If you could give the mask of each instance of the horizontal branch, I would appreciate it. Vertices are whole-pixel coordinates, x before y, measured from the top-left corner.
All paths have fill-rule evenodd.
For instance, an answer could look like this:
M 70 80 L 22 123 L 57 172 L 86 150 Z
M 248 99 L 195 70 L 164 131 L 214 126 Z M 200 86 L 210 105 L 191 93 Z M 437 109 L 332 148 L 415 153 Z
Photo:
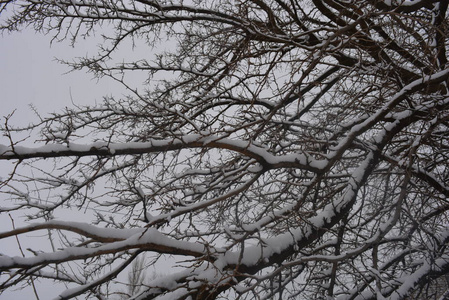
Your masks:
M 255 145 L 247 141 L 231 139 L 212 135 L 207 136 L 201 135 L 187 135 L 169 139 L 152 139 L 147 142 L 138 142 L 118 143 L 98 142 L 84 145 L 71 143 L 65 144 L 48 144 L 44 146 L 35 148 L 31 148 L 19 146 L 10 146 L 0 145 L 0 160 L 20 160 L 36 158 L 74 157 L 93 156 L 107 156 L 130 155 L 164 152 L 192 148 L 213 148 L 234 151 L 257 160 L 261 164 L 269 168 L 298 168 L 308 170 L 314 172 L 319 172 L 326 167 L 328 161 L 315 159 L 304 152 L 279 156 L 275 156 L 263 148 Z
M 78 222 L 71 222 L 53 220 L 42 223 L 32 224 L 28 226 L 5 232 L 0 233 L 0 239 L 1 239 L 39 230 L 61 230 L 70 231 L 84 236 L 93 239 L 98 242 L 108 243 L 112 242 L 125 240 L 134 234 L 141 233 L 141 229 L 124 229 L 100 228 L 89 224 Z
M 440 2 L 442 0 L 419 0 L 417 1 L 399 1 L 398 0 L 399 4 L 394 1 L 371 1 L 377 8 L 386 11 L 393 11 L 393 10 L 397 13 L 408 13 L 416 11 L 425 8 L 430 10 L 433 9 L 434 3 Z
M 198 257 L 202 257 L 208 253 L 205 247 L 198 243 L 192 243 L 173 239 L 161 233 L 154 229 L 144 229 L 124 240 L 110 243 L 94 248 L 82 247 L 70 247 L 60 251 L 51 253 L 39 253 L 33 257 L 11 257 L 4 255 L 0 257 L 0 271 L 16 268 L 31 268 L 37 266 L 76 260 L 85 259 L 102 255 L 112 254 L 132 249 L 138 249 L 160 253 Z

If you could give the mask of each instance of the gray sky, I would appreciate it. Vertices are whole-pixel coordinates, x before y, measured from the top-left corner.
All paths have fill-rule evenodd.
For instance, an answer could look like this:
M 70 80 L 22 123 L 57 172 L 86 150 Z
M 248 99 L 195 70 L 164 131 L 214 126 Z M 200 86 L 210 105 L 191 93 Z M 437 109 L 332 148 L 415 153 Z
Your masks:
M 96 52 L 96 43 L 102 42 L 98 36 L 89 41 L 79 41 L 74 49 L 66 42 L 50 44 L 52 37 L 34 33 L 30 28 L 21 32 L 16 32 L 0 36 L 0 122 L 4 124 L 4 116 L 16 110 L 10 121 L 10 125 L 23 126 L 38 119 L 30 106 L 33 106 L 43 117 L 51 112 L 56 112 L 67 106 L 71 106 L 73 102 L 79 105 L 101 102 L 104 95 L 112 95 L 119 96 L 125 93 L 124 89 L 111 79 L 105 78 L 99 81 L 83 71 L 70 72 L 68 67 L 55 61 L 55 57 L 68 60 Z M 37 284 L 37 288 L 40 299 L 50 299 L 65 289 L 62 285 L 56 285 L 52 284 Z M 0 295 L 0 300 L 7 299 L 35 299 L 32 289 L 29 288 L 21 291 L 9 291 Z M 130 59 L 134 56 L 147 57 L 152 55 L 146 47 L 128 48 L 126 44 L 121 51 L 125 59 Z M 10 255 L 21 256 L 16 240 L 12 238 L 1 241 L 0 252 Z M 8 230 L 12 228 L 10 217 L 6 214 L 0 214 L 0 231 Z M 0 177 L 5 177 L 11 169 L 12 162 L 0 161 Z M 20 236 L 20 242 L 25 250 L 26 244 L 39 241 L 30 234 Z M 18 212 L 10 213 L 14 219 L 16 227 L 23 225 L 23 218 Z M 141 74 L 133 74 L 131 78 L 133 82 L 140 82 L 144 79 Z M 0 135 L 0 144 L 8 144 L 8 139 Z M 6 197 L 0 194 L 0 206 Z M 32 146 L 32 140 L 24 145 Z
M 71 105 L 71 98 L 78 104 L 88 103 L 95 100 L 100 101 L 105 87 L 110 87 L 106 84 L 99 86 L 96 79 L 92 79 L 92 75 L 80 71 L 68 73 L 68 67 L 55 61 L 55 57 L 66 59 L 70 59 L 77 56 L 84 56 L 87 52 L 87 46 L 91 52 L 94 45 L 81 45 L 75 49 L 68 46 L 66 42 L 60 43 L 53 43 L 50 48 L 51 36 L 36 34 L 29 29 L 0 36 L 0 90 L 1 116 L 17 109 L 15 121 L 28 123 L 26 119 L 34 115 L 29 107 L 31 103 L 41 113 L 58 110 L 67 105 Z
M 80 71 L 67 74 L 68 67 L 60 64 L 54 60 L 55 57 L 62 58 L 71 58 L 85 54 L 86 50 L 82 47 L 75 49 L 69 47 L 66 43 L 54 44 L 50 47 L 51 37 L 37 34 L 30 30 L 0 36 L 0 122 L 4 123 L 4 116 L 16 110 L 11 122 L 14 125 L 25 125 L 37 119 L 30 106 L 34 106 L 40 114 L 45 115 L 50 112 L 60 110 L 66 106 L 70 106 L 72 100 L 78 104 L 86 104 L 95 101 L 101 101 L 102 95 L 110 93 L 111 89 L 106 80 L 100 84 L 96 80 L 92 80 L 92 75 Z M 0 299 L 35 299 L 32 289 L 26 289 L 22 291 L 9 291 L 0 295 Z M 13 238 L 0 243 L 2 253 L 20 255 L 17 244 Z M 40 299 L 50 299 L 56 295 L 54 285 L 37 286 Z M 11 220 L 7 214 L 0 214 L 0 232 L 11 228 Z M 0 177 L 5 177 L 12 163 L 3 161 L 0 164 Z M 23 219 L 16 213 L 12 213 L 16 226 L 20 226 Z M 26 249 L 26 234 L 19 239 Z M 8 140 L 0 135 L 0 143 L 7 144 Z M 5 197 L 0 194 L 0 201 L 4 201 Z M 28 242 L 32 242 L 33 238 L 28 237 Z

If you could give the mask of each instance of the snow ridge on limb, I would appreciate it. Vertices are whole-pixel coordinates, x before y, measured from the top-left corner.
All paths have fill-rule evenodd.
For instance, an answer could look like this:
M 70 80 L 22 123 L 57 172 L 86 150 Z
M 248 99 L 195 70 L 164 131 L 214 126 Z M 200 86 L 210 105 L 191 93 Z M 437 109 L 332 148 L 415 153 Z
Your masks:
M 343 153 L 356 138 L 368 130 L 372 128 L 372 126 L 380 121 L 392 111 L 399 103 L 403 101 L 409 96 L 427 87 L 432 84 L 438 84 L 445 81 L 449 78 L 449 69 L 445 69 L 434 74 L 425 76 L 421 78 L 417 79 L 405 86 L 393 96 L 391 98 L 383 107 L 379 109 L 372 115 L 367 118 L 362 122 L 353 126 L 345 138 L 340 141 L 340 142 L 331 153 L 327 155 L 331 163 L 329 165 L 331 166 L 336 159 L 340 158 Z M 412 115 L 410 111 L 404 111 L 403 113 Z M 407 114 L 404 118 L 408 118 Z
M 407 13 L 415 11 L 424 8 L 428 9 L 432 9 L 435 3 L 441 2 L 441 0 L 405 0 L 407 1 L 399 0 L 383 0 L 381 1 L 372 1 L 377 8 L 387 11 L 392 10 L 398 12 Z
M 60 251 L 48 253 L 39 253 L 33 257 L 12 257 L 4 255 L 0 257 L 0 270 L 4 271 L 13 268 L 32 268 L 38 266 L 61 262 L 83 259 L 132 249 L 143 249 L 159 253 L 176 254 L 198 257 L 202 257 L 206 252 L 205 247 L 200 244 L 183 241 L 179 241 L 169 237 L 152 228 L 142 229 L 138 232 L 127 238 L 107 243 L 97 247 L 69 247 Z M 116 236 L 113 231 L 109 231 L 112 237 Z M 72 230 L 81 234 L 81 230 Z M 122 235 L 119 229 L 119 235 Z
M 54 220 L 50 220 L 44 223 L 38 223 L 6 232 L 0 233 L 0 239 L 35 231 L 48 229 L 53 230 L 64 230 L 74 232 L 99 242 L 108 242 L 121 241 L 126 239 L 133 235 L 142 233 L 142 229 L 122 229 L 104 228 L 80 222 L 75 222 Z
M 153 139 L 147 142 L 130 142 L 121 144 L 115 143 L 99 142 L 84 145 L 72 143 L 68 144 L 50 144 L 35 148 L 31 148 L 19 146 L 9 147 L 4 145 L 0 145 L 0 160 L 21 160 L 35 158 L 70 157 L 96 156 L 97 155 L 106 156 L 129 155 L 161 152 L 193 148 L 210 148 L 225 149 L 238 152 L 244 155 L 255 159 L 260 163 L 270 168 L 283 168 L 288 167 L 305 169 L 314 172 L 319 172 L 327 162 L 323 160 L 317 160 L 306 154 L 305 152 L 279 156 L 274 155 L 265 149 L 246 141 L 232 139 L 210 135 L 206 136 L 193 134 L 165 140 L 157 139 Z
M 110 95 L 101 104 L 70 108 L 41 119 L 38 124 L 15 130 L 8 116 L 2 130 L 7 139 L 0 148 L 0 160 L 12 160 L 15 166 L 1 184 L 2 212 L 29 213 L 29 218 L 42 222 L 0 234 L 3 240 L 47 231 L 50 244 L 33 245 L 32 257 L 0 256 L 6 274 L 2 290 L 36 278 L 49 278 L 79 286 L 61 293 L 60 297 L 114 298 L 116 290 L 107 283 L 131 261 L 133 255 L 151 255 L 150 268 L 167 257 L 183 270 L 176 274 L 158 274 L 159 278 L 140 284 L 142 292 L 128 292 L 127 298 L 191 299 L 235 298 L 298 299 L 374 297 L 383 298 L 412 294 L 424 284 L 431 284 L 429 276 L 442 274 L 424 265 L 423 257 L 435 261 L 447 257 L 446 240 L 437 238 L 447 230 L 448 210 L 447 194 L 449 147 L 447 47 L 448 43 L 447 1 L 242 1 L 236 0 L 196 1 L 196 8 L 178 0 L 108 1 L 33 1 L 6 1 L 15 9 L 3 29 L 31 25 L 60 39 L 69 37 L 73 43 L 83 35 L 106 38 L 93 56 L 69 62 L 74 69 L 87 69 L 96 76 L 113 78 L 130 92 L 125 97 Z M 54 221 L 75 209 L 96 226 Z M 139 48 L 149 46 L 141 60 L 124 54 L 129 42 Z M 146 72 L 142 87 L 129 74 L 135 71 Z M 29 140 L 22 143 L 15 136 L 18 131 L 31 131 Z M 20 147 L 27 142 L 38 143 L 36 148 Z M 403 285 L 406 278 L 413 279 L 413 284 Z

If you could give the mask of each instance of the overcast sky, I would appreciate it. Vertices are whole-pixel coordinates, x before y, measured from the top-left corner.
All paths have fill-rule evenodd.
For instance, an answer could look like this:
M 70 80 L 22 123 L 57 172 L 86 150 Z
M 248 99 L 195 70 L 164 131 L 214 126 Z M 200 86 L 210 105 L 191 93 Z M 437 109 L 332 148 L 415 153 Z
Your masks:
M 80 71 L 66 74 L 69 68 L 55 61 L 55 57 L 62 58 L 71 58 L 85 55 L 89 49 L 79 48 L 73 49 L 65 43 L 54 44 L 50 47 L 51 37 L 36 34 L 29 29 L 19 33 L 6 34 L 0 37 L 0 110 L 1 122 L 4 123 L 4 116 L 16 110 L 11 121 L 12 125 L 25 125 L 37 119 L 30 106 L 34 106 L 40 114 L 45 115 L 50 112 L 60 110 L 66 106 L 70 106 L 72 100 L 78 104 L 86 104 L 95 101 L 101 101 L 103 95 L 108 94 L 113 87 L 110 87 L 107 80 L 98 84 L 97 80 L 92 79 L 92 75 Z M 0 299 L 35 299 L 31 289 L 23 291 L 7 292 L 0 295 Z M 17 244 L 14 239 L 0 241 L 1 253 L 20 255 Z M 38 292 L 41 299 L 48 299 L 55 294 L 54 286 L 38 286 Z M 11 220 L 7 214 L 0 214 L 0 232 L 11 228 Z M 6 177 L 11 162 L 1 161 L 0 166 L 0 177 Z M 17 213 L 12 213 L 16 226 L 20 226 L 22 220 Z M 7 144 L 8 140 L 0 135 L 0 144 Z M 21 240 L 25 247 L 26 240 L 24 235 Z M 0 194 L 0 201 L 5 201 L 5 197 Z
M 103 42 L 98 36 L 89 41 L 81 41 L 73 48 L 66 42 L 51 44 L 51 37 L 36 33 L 30 29 L 21 31 L 0 36 L 0 122 L 4 124 L 4 117 L 15 110 L 14 115 L 8 123 L 16 126 L 25 125 L 38 120 L 30 106 L 34 107 L 42 117 L 52 112 L 61 111 L 64 107 L 72 105 L 72 101 L 78 105 L 89 104 L 102 101 L 103 96 L 108 95 L 120 96 L 126 93 L 123 88 L 107 77 L 99 81 L 84 71 L 69 72 L 69 67 L 58 63 L 55 58 L 70 60 L 76 57 L 81 57 L 94 54 L 96 50 L 96 44 Z M 125 60 L 140 57 L 150 58 L 152 54 L 147 47 L 132 47 L 130 43 L 121 48 L 121 54 Z M 0 252 L 10 255 L 21 255 L 16 240 L 12 238 L 0 241 Z M 0 300 L 7 299 L 35 299 L 31 288 L 24 291 L 8 292 L 0 295 Z M 38 292 L 41 299 L 52 299 L 49 297 L 57 295 L 55 289 L 64 289 L 53 285 L 38 285 Z M 0 214 L 0 231 L 11 229 L 12 225 L 8 214 Z M 0 161 L 0 177 L 5 178 L 11 170 L 12 162 Z M 18 212 L 10 213 L 14 219 L 16 227 L 23 225 L 23 217 Z M 26 243 L 33 243 L 32 234 L 20 236 L 22 247 L 26 249 Z M 130 80 L 134 83 L 141 82 L 145 77 L 133 73 Z M 0 144 L 8 144 L 8 139 L 0 135 Z M 0 194 L 0 206 L 6 197 Z M 24 145 L 33 146 L 31 140 Z M 170 43 L 164 43 L 164 47 L 169 47 Z
M 17 108 L 16 121 L 26 121 L 25 116 L 29 117 L 33 115 L 29 108 L 30 104 L 34 105 L 40 113 L 59 110 L 65 106 L 71 105 L 71 97 L 78 105 L 101 99 L 104 87 L 108 87 L 107 84 L 98 85 L 98 81 L 92 78 L 92 74 L 87 74 L 82 71 L 67 73 L 70 68 L 55 61 L 55 57 L 66 59 L 70 59 L 77 56 L 84 56 L 88 51 L 87 46 L 82 44 L 74 50 L 66 42 L 60 43 L 53 43 L 50 47 L 51 36 L 36 34 L 30 30 L 26 30 L 0 36 L 0 97 L 2 116 Z

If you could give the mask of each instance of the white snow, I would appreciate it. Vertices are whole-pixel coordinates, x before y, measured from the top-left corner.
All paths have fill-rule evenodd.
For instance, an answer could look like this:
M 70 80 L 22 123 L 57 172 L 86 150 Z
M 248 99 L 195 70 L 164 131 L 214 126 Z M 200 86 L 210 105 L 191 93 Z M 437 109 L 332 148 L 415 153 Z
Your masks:
M 34 266 L 42 263 L 63 262 L 67 260 L 82 259 L 100 254 L 110 253 L 114 253 L 122 250 L 142 247 L 158 252 L 158 249 L 164 248 L 164 250 L 171 249 L 174 251 L 178 249 L 180 252 L 189 253 L 196 253 L 199 255 L 206 251 L 202 244 L 187 242 L 173 239 L 157 231 L 156 229 L 149 228 L 147 229 L 141 229 L 132 235 L 128 235 L 128 238 L 120 241 L 108 243 L 98 247 L 93 248 L 85 247 L 70 247 L 60 251 L 49 253 L 40 253 L 33 257 L 18 257 L 0 256 L 0 268 L 9 268 L 15 265 L 26 266 Z M 114 230 L 106 230 L 110 236 L 115 236 Z M 87 229 L 91 229 L 88 224 Z M 102 229 L 97 231 L 101 233 Z M 119 229 L 117 232 L 121 232 Z
M 28 156 L 37 157 L 46 155 L 55 156 L 59 153 L 69 156 L 86 155 L 97 155 L 91 151 L 101 150 L 105 150 L 108 154 L 115 155 L 141 153 L 147 153 L 188 148 L 194 148 L 207 146 L 211 148 L 227 149 L 247 155 L 277 167 L 281 167 L 285 165 L 292 164 L 298 165 L 310 170 L 318 171 L 326 167 L 328 160 L 317 160 L 303 152 L 277 156 L 272 154 L 262 147 L 253 144 L 245 140 L 231 139 L 213 135 L 205 137 L 201 135 L 194 134 L 192 135 L 186 135 L 175 138 L 161 140 L 153 139 L 147 142 L 137 142 L 119 143 L 99 142 L 88 144 L 78 144 L 74 143 L 64 144 L 49 144 L 34 148 L 19 146 L 15 146 L 14 149 L 8 146 L 0 144 L 0 159 L 4 159 L 19 158 L 23 156 Z

